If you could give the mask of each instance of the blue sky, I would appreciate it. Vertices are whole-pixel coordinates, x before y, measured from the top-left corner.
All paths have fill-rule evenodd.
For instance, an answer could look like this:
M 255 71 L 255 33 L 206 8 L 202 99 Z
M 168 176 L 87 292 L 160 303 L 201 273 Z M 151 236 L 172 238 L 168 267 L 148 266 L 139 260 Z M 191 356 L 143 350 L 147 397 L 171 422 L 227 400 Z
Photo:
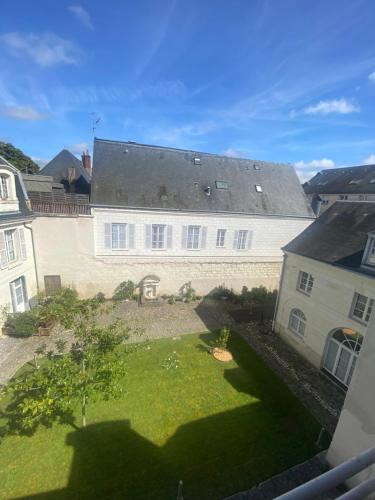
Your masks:
M 99 137 L 142 142 L 259 159 L 294 163 L 303 181 L 319 169 L 375 161 L 375 4 L 373 0 L 151 0 L 123 1 L 117 0 L 73 2 L 42 0 L 24 1 L 2 0 L 0 24 L 0 139 L 10 141 L 41 162 L 51 158 L 65 146 L 77 154 L 87 145 L 92 149 L 92 119 L 100 118 L 95 134 Z

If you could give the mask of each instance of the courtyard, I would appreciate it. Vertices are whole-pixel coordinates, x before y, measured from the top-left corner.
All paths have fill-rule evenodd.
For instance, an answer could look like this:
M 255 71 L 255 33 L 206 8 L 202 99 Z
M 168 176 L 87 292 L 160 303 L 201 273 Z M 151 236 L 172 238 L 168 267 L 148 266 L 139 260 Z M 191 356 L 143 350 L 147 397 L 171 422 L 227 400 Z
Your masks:
M 207 333 L 180 335 L 144 343 L 132 353 L 126 355 L 127 373 L 123 380 L 124 396 L 120 399 L 89 404 L 88 426 L 85 430 L 79 429 L 79 419 L 72 425 L 55 424 L 50 428 L 39 428 L 33 436 L 6 436 L 1 443 L 0 466 L 1 498 L 100 498 L 161 499 L 176 498 L 179 479 L 184 482 L 184 499 L 219 499 L 239 491 L 248 489 L 271 476 L 316 454 L 315 443 L 320 426 L 277 376 L 266 365 L 239 335 L 233 334 L 229 347 L 235 359 L 228 363 L 221 363 L 213 358 L 208 348 L 212 343 L 215 334 Z

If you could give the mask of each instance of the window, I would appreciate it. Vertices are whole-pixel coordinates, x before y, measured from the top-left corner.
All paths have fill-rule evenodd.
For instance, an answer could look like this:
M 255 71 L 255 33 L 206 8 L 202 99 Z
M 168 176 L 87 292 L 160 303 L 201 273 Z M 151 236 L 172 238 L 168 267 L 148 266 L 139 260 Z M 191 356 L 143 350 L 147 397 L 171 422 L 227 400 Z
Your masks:
M 339 200 L 348 200 L 348 195 L 339 195 Z
M 314 283 L 314 279 L 312 275 L 308 273 L 301 271 L 299 273 L 297 288 L 301 291 L 309 295 L 310 295 Z
M 111 228 L 112 242 L 112 249 L 122 249 L 126 248 L 126 224 L 120 223 L 113 223 Z
M 375 266 L 375 238 L 371 238 L 368 244 L 368 249 L 366 259 L 366 265 L 373 266 Z
M 347 387 L 349 385 L 353 374 L 359 352 L 361 348 L 363 337 L 355 331 L 348 328 L 336 330 L 328 340 L 323 367 L 326 370 Z
M 238 233 L 237 248 L 238 250 L 242 250 L 246 248 L 246 244 L 248 232 L 247 230 L 239 230 Z
M 7 199 L 9 197 L 8 184 L 8 180 L 6 175 L 0 175 L 0 199 L 3 200 Z
M 353 301 L 351 316 L 352 318 L 360 321 L 366 323 L 369 321 L 372 311 L 374 303 L 373 299 L 365 296 L 358 293 L 355 293 Z
M 165 230 L 166 226 L 164 225 L 157 225 L 153 224 L 152 227 L 152 249 L 164 249 L 165 247 Z
M 194 164 L 197 165 L 201 165 L 201 159 L 199 157 L 195 157 L 194 160 Z
M 223 189 L 227 190 L 229 187 L 229 183 L 226 181 L 215 181 L 216 188 L 219 189 Z
M 226 230 L 224 229 L 218 229 L 217 231 L 216 246 L 219 247 L 224 247 L 225 243 L 225 238 Z
M 261 185 L 255 185 L 255 188 L 256 192 L 261 193 L 263 192 L 262 187 Z
M 305 333 L 306 319 L 306 318 L 302 311 L 298 309 L 293 309 L 290 314 L 289 323 L 289 329 L 294 333 L 300 337 L 303 337 Z
M 260 166 L 256 164 L 253 165 L 254 170 L 260 170 Z
M 25 279 L 23 276 L 10 283 L 11 294 L 12 298 L 13 310 L 15 312 L 22 312 L 28 309 L 27 295 L 26 290 Z
M 14 242 L 15 238 L 14 239 L 15 234 L 15 230 L 7 230 L 4 232 L 5 238 L 6 249 L 7 259 L 8 263 L 14 262 L 16 260 L 15 241 Z
M 359 183 L 361 181 L 357 180 L 353 179 L 354 180 L 350 180 L 348 184 L 351 185 L 355 185 Z
M 375 182 L 375 178 L 371 179 L 369 182 L 370 184 L 374 184 Z
M 187 248 L 190 249 L 199 249 L 200 237 L 200 226 L 188 226 L 187 233 Z

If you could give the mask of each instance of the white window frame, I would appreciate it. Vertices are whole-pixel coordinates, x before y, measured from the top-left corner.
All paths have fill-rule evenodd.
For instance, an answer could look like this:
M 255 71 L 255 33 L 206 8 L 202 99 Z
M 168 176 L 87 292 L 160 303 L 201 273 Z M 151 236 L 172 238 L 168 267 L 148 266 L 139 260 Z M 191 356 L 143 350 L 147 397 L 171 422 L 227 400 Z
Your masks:
M 363 260 L 363 265 L 373 268 L 375 267 L 375 238 L 373 237 L 369 237 L 368 240 L 367 247 L 365 253 L 365 257 Z
M 354 320 L 360 323 L 367 325 L 369 321 L 374 308 L 374 299 L 366 296 L 362 294 L 355 292 L 350 313 L 350 317 Z M 361 311 L 362 308 L 362 315 L 356 314 L 356 310 Z M 357 307 L 361 301 L 363 307 Z
M 288 327 L 291 332 L 301 339 L 305 337 L 306 326 L 307 322 L 306 317 L 302 311 L 299 309 L 295 308 L 290 311 L 289 318 Z M 296 322 L 296 327 L 293 323 L 293 320 L 297 321 Z
M 1 173 L 0 176 L 0 200 L 5 200 L 9 199 L 9 181 L 8 183 L 9 176 Z
M 167 226 L 164 224 L 152 224 L 151 227 L 151 246 L 152 250 L 165 250 L 166 248 L 166 230 Z
M 16 230 L 14 229 L 10 229 L 12 230 L 5 230 L 4 233 L 7 257 L 8 264 L 10 264 L 16 262 L 18 258 L 16 248 L 14 235 Z M 13 255 L 13 258 L 11 258 L 11 255 Z
M 246 250 L 247 248 L 247 243 L 249 230 L 238 230 L 237 249 L 238 250 Z
M 299 273 L 297 283 L 297 290 L 305 294 L 306 295 L 310 296 L 313 288 L 314 282 L 314 278 L 310 273 L 301 270 Z
M 200 250 L 202 232 L 202 228 L 201 226 L 193 225 L 188 225 L 187 227 L 186 248 L 189 250 Z
M 361 342 L 360 344 L 357 340 L 356 344 L 360 345 L 358 351 L 355 346 L 355 348 L 346 346 L 346 343 L 341 342 L 334 338 L 334 334 L 329 337 L 326 345 L 323 366 L 322 364 L 322 368 L 332 375 L 335 379 L 346 386 L 349 386 L 351 380 L 361 347 Z M 349 355 L 349 358 L 346 369 L 343 379 L 339 378 L 337 374 L 338 366 L 341 360 L 341 358 L 343 351 Z M 333 344 L 337 346 L 335 357 L 332 368 L 327 367 L 327 362 L 330 348 Z
M 225 247 L 225 243 L 226 229 L 219 229 L 217 230 L 216 243 L 216 247 L 219 248 L 223 248 Z
M 128 246 L 127 224 L 125 223 L 111 223 L 111 249 L 114 250 L 123 250 L 127 248 Z M 123 229 L 123 234 L 121 234 L 121 229 Z M 120 237 L 123 236 L 123 238 Z M 115 234 L 115 239 L 114 237 Z

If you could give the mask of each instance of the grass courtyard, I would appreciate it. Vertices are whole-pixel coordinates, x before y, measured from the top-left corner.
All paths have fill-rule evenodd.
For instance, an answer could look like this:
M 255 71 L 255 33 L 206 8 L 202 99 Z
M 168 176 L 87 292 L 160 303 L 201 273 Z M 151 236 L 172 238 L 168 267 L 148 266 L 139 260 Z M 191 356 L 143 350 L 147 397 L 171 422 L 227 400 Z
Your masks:
M 103 499 L 155 499 L 166 500 L 176 498 L 178 481 L 184 480 L 184 499 L 220 499 L 241 490 L 248 489 L 270 476 L 310 457 L 317 451 L 314 444 L 319 431 L 318 424 L 286 387 L 240 337 L 233 335 L 229 347 L 235 359 L 228 363 L 219 363 L 206 350 L 213 337 L 211 333 L 184 335 L 176 340 L 165 339 L 152 342 L 148 348 L 142 348 L 127 356 L 127 373 L 123 382 L 126 393 L 122 399 L 90 404 L 88 411 L 88 426 L 85 430 L 79 429 L 80 417 L 77 410 L 77 427 L 55 424 L 51 429 L 41 428 L 31 437 L 21 436 L 8 436 L 0 443 L 0 498 Z M 170 356 L 179 360 L 178 367 L 165 368 L 166 360 Z

